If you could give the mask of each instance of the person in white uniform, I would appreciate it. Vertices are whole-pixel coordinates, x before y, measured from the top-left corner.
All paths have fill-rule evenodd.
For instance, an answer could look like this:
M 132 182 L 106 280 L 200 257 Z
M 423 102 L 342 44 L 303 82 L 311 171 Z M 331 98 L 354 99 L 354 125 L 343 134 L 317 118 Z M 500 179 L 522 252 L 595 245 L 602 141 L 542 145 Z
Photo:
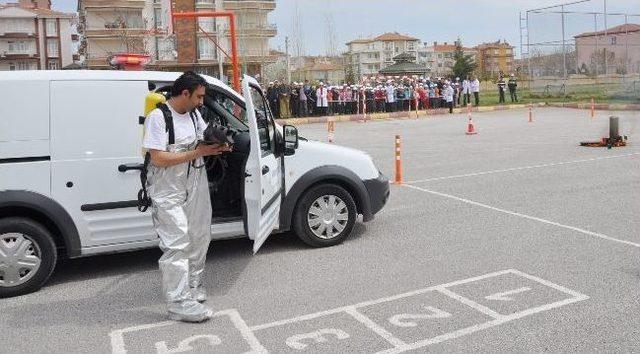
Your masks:
M 166 301 L 170 319 L 188 322 L 201 322 L 211 318 L 213 312 L 201 303 L 207 299 L 202 284 L 202 279 L 209 242 L 212 212 L 206 169 L 195 167 L 203 165 L 203 157 L 218 154 L 230 150 L 228 146 L 214 145 L 198 145 L 206 125 L 197 109 L 203 102 L 207 83 L 202 77 L 192 72 L 186 72 L 175 81 L 171 90 L 171 95 L 166 104 L 159 104 L 157 109 L 150 112 L 145 121 L 145 135 L 143 141 L 143 147 L 149 150 L 150 160 L 147 176 L 147 188 L 152 204 L 152 218 L 155 230 L 160 238 L 160 248 L 164 252 L 158 262 L 162 277 L 162 286 Z

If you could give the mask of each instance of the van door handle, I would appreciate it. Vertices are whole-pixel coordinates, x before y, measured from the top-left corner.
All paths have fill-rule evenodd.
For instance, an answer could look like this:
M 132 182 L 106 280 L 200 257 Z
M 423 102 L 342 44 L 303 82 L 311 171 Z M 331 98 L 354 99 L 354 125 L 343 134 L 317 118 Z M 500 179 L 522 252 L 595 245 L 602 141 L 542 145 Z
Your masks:
M 262 169 L 262 175 L 266 175 L 269 171 L 270 170 L 268 166 L 263 166 Z
M 145 165 L 141 164 L 137 163 L 138 164 L 122 164 L 118 166 L 118 171 L 123 173 L 128 171 L 131 170 L 135 170 L 142 171 L 144 166 Z

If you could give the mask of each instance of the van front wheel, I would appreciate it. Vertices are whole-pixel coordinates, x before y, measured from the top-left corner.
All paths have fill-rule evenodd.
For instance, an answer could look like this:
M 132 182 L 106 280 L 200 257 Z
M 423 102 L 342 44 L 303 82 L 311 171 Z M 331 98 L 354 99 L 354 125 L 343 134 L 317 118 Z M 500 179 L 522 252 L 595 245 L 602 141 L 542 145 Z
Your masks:
M 355 202 L 350 194 L 340 186 L 332 184 L 322 184 L 313 187 L 303 194 L 297 206 L 294 221 L 294 230 L 300 239 L 307 244 L 314 247 L 323 247 L 332 246 L 341 243 L 351 232 L 354 226 L 357 214 Z
M 37 291 L 48 279 L 54 270 L 57 258 L 57 250 L 50 232 L 43 226 L 27 218 L 10 217 L 0 220 L 0 298 L 15 296 Z

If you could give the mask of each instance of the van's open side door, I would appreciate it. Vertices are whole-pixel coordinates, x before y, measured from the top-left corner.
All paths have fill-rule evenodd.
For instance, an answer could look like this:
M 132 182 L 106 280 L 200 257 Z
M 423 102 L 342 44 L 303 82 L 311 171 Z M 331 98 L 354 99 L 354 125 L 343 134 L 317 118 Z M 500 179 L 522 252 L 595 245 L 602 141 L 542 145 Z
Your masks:
M 246 166 L 245 188 L 246 222 L 248 237 L 254 241 L 253 250 L 255 254 L 278 224 L 281 201 L 282 185 L 282 168 L 280 162 L 280 157 L 276 157 L 276 127 L 265 96 L 256 80 L 248 76 L 244 76 L 242 86 L 244 98 L 246 102 L 246 110 L 250 134 L 250 151 Z

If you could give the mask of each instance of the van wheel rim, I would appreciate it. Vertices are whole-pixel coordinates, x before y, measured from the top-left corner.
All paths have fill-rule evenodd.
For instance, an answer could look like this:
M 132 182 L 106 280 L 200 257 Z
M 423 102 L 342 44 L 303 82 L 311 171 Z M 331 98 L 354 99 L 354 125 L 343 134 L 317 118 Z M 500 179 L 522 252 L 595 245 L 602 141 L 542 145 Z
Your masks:
M 311 205 L 308 211 L 307 220 L 309 226 L 313 234 L 319 238 L 324 239 L 331 239 L 340 235 L 345 228 L 349 219 L 349 211 L 346 204 L 342 199 L 334 195 L 323 195 L 315 200 Z
M 41 265 L 41 251 L 38 245 L 29 236 L 18 233 L 8 233 L 0 235 L 0 287 L 14 287 L 25 283 L 31 279 L 37 272 Z

